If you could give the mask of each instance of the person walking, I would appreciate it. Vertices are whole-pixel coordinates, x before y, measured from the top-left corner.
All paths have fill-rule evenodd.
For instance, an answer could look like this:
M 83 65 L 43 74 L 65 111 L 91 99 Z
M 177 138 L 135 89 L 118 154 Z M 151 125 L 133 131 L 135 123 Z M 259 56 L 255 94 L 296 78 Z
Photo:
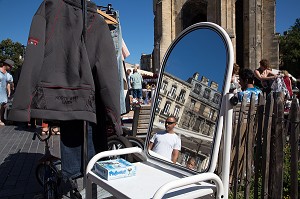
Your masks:
M 6 71 L 8 71 L 13 67 L 14 63 L 15 62 L 9 59 L 4 60 L 0 66 L 0 102 L 1 106 L 0 115 L 0 126 L 4 126 L 5 125 L 3 121 L 4 121 L 4 114 L 6 106 L 8 100 L 8 96 L 9 98 L 11 93 L 10 88 L 12 87 L 8 86 L 8 85 L 13 83 L 13 79 L 11 75 Z
M 166 130 L 155 133 L 151 139 L 149 144 L 148 149 L 153 151 L 158 154 L 170 160 L 174 163 L 176 163 L 179 156 L 179 152 L 181 149 L 181 140 L 179 136 L 174 132 L 174 129 L 177 123 L 176 119 L 174 116 L 170 116 L 166 119 L 165 124 L 165 128 Z
M 130 81 L 132 86 L 133 94 L 133 103 L 141 103 L 142 99 L 142 85 L 143 79 L 141 75 L 141 74 L 138 73 L 137 68 L 135 68 L 134 70 L 133 68 L 133 73 L 130 77 Z

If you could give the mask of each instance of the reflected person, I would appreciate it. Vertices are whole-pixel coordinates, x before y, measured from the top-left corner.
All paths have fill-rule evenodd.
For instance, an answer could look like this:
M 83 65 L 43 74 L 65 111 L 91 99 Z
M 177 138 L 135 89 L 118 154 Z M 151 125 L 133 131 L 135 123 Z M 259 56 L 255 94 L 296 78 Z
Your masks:
M 186 165 L 187 168 L 193 170 L 197 169 L 196 168 L 196 159 L 192 157 L 190 157 L 187 162 Z
M 174 127 L 176 126 L 177 122 L 175 117 L 174 116 L 170 116 L 166 119 L 165 124 L 165 128 L 166 130 L 155 133 L 151 139 L 149 145 L 148 149 L 153 151 L 158 154 L 170 160 L 175 164 L 177 160 L 179 155 L 179 151 L 181 150 L 181 140 L 179 136 L 174 132 Z

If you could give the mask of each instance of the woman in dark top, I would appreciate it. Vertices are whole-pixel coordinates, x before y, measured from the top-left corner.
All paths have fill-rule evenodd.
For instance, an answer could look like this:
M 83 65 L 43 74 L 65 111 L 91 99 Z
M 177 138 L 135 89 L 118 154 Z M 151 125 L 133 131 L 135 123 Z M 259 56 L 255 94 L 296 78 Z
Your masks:
M 265 59 L 263 59 L 258 63 L 260 63 L 260 67 L 254 70 L 254 74 L 256 78 L 255 79 L 254 85 L 258 87 L 263 91 L 267 93 L 267 94 L 271 92 L 271 86 L 274 79 L 276 79 L 277 75 L 273 74 L 269 67 L 269 61 Z

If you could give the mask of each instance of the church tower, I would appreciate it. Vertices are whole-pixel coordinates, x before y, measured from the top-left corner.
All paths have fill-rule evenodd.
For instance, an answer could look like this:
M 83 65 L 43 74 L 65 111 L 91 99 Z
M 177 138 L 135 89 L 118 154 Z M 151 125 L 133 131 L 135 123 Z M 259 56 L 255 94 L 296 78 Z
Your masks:
M 243 67 L 253 69 L 258 68 L 260 59 L 269 59 L 272 68 L 278 68 L 279 62 L 279 48 L 278 37 L 275 31 L 275 10 L 276 0 L 186 0 L 153 0 L 154 24 L 154 39 L 153 64 L 155 68 L 154 72 L 158 72 L 163 57 L 172 41 L 176 38 L 182 30 L 195 23 L 200 22 L 213 22 L 219 25 L 225 29 L 229 35 L 232 41 L 235 53 L 236 63 Z

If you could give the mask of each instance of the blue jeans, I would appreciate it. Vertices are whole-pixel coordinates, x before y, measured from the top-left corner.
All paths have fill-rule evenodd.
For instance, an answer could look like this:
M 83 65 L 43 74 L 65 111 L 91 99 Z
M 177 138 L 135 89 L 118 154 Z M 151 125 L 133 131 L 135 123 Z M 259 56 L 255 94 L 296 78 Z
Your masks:
M 73 120 L 75 121 L 61 121 L 60 124 L 61 141 L 60 143 L 61 153 L 62 173 L 64 178 L 68 178 L 75 179 L 83 176 L 84 165 L 83 164 L 83 148 L 84 136 L 83 131 L 84 125 L 83 121 Z M 94 124 L 88 123 L 88 129 L 87 131 L 88 135 L 88 161 L 97 153 L 102 151 L 107 150 L 107 136 L 104 130 L 101 130 L 99 126 Z M 99 125 L 103 127 L 103 124 L 97 124 Z
M 136 98 L 141 99 L 142 97 L 142 89 L 133 89 L 133 98 Z
M 130 111 L 128 110 L 125 102 L 124 87 L 123 79 L 123 75 L 122 75 L 124 71 L 122 56 L 122 37 L 121 24 L 119 18 L 119 12 L 115 10 L 117 21 L 120 23 L 116 24 L 110 24 L 109 27 L 114 44 L 116 50 L 116 54 L 118 66 L 119 75 L 120 91 L 120 101 L 121 115 L 126 113 Z

